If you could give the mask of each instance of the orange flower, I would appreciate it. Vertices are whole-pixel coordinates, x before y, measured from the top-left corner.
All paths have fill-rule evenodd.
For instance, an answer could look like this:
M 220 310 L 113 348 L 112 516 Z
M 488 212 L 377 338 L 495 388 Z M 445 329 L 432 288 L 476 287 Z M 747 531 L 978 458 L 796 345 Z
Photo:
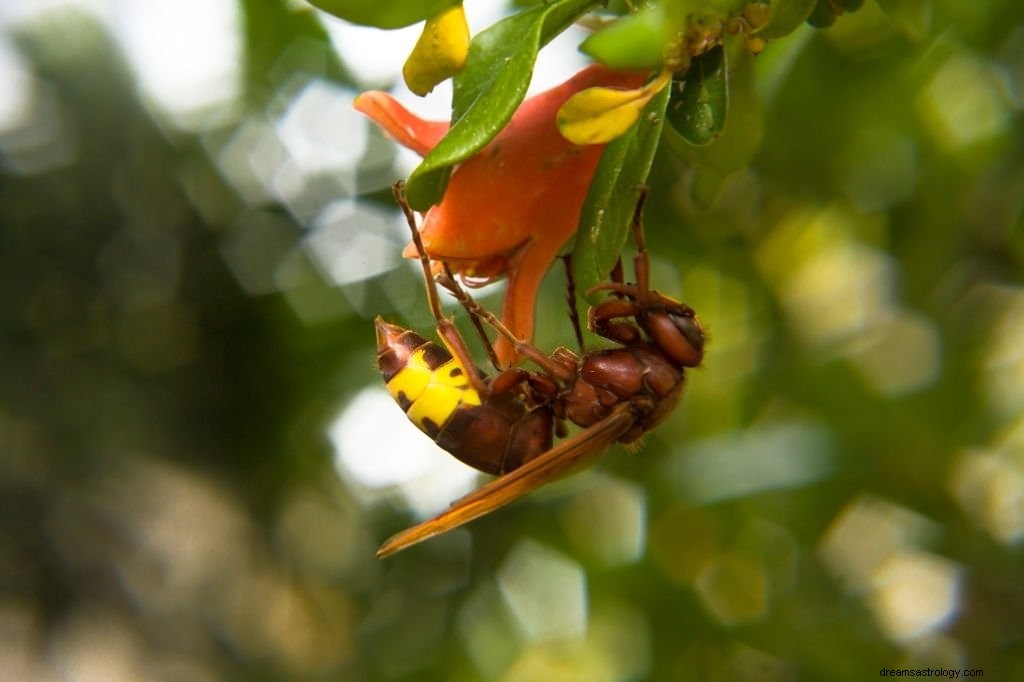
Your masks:
M 454 170 L 442 201 L 426 212 L 420 229 L 425 249 L 432 260 L 446 262 L 454 271 L 471 280 L 490 280 L 507 274 L 509 281 L 502 308 L 502 320 L 519 338 L 532 339 L 535 300 L 542 278 L 576 228 L 587 191 L 604 145 L 579 146 L 563 138 L 556 124 L 556 112 L 574 93 L 597 86 L 631 89 L 643 84 L 645 73 L 613 71 L 597 64 L 587 67 L 562 84 L 524 101 L 506 126 L 488 145 Z M 386 93 L 371 91 L 358 96 L 354 105 L 403 145 L 424 156 L 441 138 L 448 129 L 448 123 L 424 121 L 404 108 Z M 518 359 L 509 342 L 500 337 L 495 347 L 502 364 L 511 365 Z M 412 243 L 404 250 L 405 257 L 417 257 Z

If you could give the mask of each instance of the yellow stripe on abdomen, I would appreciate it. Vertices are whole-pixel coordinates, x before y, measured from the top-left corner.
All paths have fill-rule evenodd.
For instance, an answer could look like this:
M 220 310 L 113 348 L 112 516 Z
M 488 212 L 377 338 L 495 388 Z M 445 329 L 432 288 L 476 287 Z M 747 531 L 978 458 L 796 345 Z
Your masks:
M 433 438 L 460 405 L 480 405 L 480 395 L 470 385 L 465 370 L 456 359 L 452 358 L 432 370 L 424 359 L 424 349 L 420 348 L 413 352 L 408 362 L 387 384 L 388 392 L 405 409 L 408 417 L 422 430 Z
M 423 365 L 410 363 L 399 371 L 386 385 L 389 392 L 395 400 L 404 407 L 418 399 L 431 381 L 432 371 Z

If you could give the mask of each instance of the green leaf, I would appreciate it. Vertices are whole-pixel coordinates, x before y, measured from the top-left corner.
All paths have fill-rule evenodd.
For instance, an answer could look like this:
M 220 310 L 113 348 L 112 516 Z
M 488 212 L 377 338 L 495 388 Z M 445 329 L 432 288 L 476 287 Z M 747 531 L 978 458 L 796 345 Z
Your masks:
M 637 122 L 627 133 L 608 144 L 604 151 L 591 183 L 583 208 L 572 254 L 572 268 L 577 290 L 582 292 L 605 280 L 619 257 L 626 240 L 638 197 L 638 190 L 646 182 L 661 134 L 669 97 L 669 88 L 662 88 L 652 99 Z
M 310 4 L 332 15 L 352 23 L 386 29 L 400 28 L 424 20 L 461 1 L 462 0 L 307 0 Z
M 755 87 L 753 57 L 746 50 L 738 50 L 734 58 L 736 66 L 731 75 L 729 92 L 730 114 L 727 124 L 722 134 L 710 144 L 700 147 L 688 143 L 670 127 L 666 131 L 665 141 L 675 153 L 695 167 L 691 196 L 699 206 L 708 207 L 713 203 L 728 176 L 746 167 L 759 149 L 763 135 L 763 123 L 760 103 Z
M 453 122 L 450 131 L 425 158 L 409 177 L 406 187 L 406 199 L 415 210 L 424 211 L 439 201 L 446 187 L 452 166 L 473 155 L 487 144 L 507 123 L 525 96 L 532 74 L 533 66 L 539 50 L 595 4 L 597 0 L 563 0 L 534 7 L 500 21 L 477 35 L 472 41 L 466 68 L 454 79 Z
M 666 114 L 669 125 L 690 144 L 702 146 L 710 143 L 724 132 L 729 105 L 728 72 L 725 49 L 720 45 L 694 59 L 680 81 L 673 81 L 671 98 Z
M 612 68 L 621 69 L 654 69 L 662 63 L 664 46 L 669 34 L 663 5 L 656 5 L 620 19 L 591 35 L 580 45 L 579 49 L 596 60 Z
M 808 18 L 816 5 L 816 0 L 771 0 L 771 16 L 768 23 L 757 32 L 758 36 L 767 40 L 776 39 L 787 35 L 798 29 Z

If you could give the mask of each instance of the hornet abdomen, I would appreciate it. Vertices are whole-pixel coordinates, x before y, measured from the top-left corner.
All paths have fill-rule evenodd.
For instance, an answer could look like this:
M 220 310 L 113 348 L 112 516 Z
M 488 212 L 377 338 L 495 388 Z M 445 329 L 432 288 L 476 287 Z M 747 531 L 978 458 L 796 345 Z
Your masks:
M 549 449 L 552 443 L 552 412 L 546 406 L 530 408 L 513 392 L 483 396 L 472 386 L 465 367 L 443 347 L 410 330 L 388 323 L 378 317 L 376 324 L 378 354 L 377 362 L 389 392 L 414 424 L 444 449 L 463 462 L 483 472 L 496 475 L 508 472 Z

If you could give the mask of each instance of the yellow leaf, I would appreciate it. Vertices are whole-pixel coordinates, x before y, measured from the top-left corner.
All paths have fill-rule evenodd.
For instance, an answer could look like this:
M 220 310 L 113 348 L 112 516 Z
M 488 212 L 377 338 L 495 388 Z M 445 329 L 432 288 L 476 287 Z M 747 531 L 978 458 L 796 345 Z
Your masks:
M 406 61 L 403 70 L 404 79 L 410 90 L 418 95 L 423 96 L 431 92 L 436 85 L 460 72 L 466 63 L 469 46 L 469 30 L 462 5 L 458 3 L 426 21 L 422 34 Z
M 571 142 L 579 145 L 604 144 L 622 135 L 637 121 L 641 112 L 654 95 L 671 81 L 671 72 L 666 70 L 650 83 L 638 89 L 628 90 L 600 87 L 589 88 L 578 93 L 565 102 L 559 110 L 556 118 L 558 127 L 562 135 Z

